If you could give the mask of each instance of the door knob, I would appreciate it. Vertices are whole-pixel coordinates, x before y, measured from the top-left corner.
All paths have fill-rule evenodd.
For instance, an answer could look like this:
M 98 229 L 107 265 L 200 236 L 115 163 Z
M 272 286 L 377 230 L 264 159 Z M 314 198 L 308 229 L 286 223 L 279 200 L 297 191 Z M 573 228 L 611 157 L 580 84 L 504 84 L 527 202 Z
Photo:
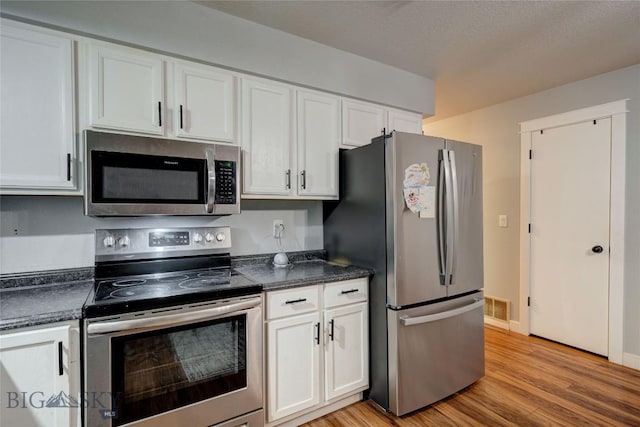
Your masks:
M 603 251 L 603 247 L 598 245 L 592 248 L 592 252 L 597 253 L 602 253 Z

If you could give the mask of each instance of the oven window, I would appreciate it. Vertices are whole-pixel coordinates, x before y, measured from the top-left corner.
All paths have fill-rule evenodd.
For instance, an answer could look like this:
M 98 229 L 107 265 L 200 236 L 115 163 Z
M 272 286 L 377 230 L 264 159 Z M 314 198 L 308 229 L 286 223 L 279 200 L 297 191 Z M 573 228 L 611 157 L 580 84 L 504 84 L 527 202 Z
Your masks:
M 92 203 L 141 203 L 204 204 L 206 200 L 206 179 L 205 175 L 206 163 L 204 159 L 199 159 L 98 151 L 91 151 L 92 166 L 91 171 Z
M 247 315 L 243 314 L 209 322 L 121 337 L 113 337 L 112 342 L 112 372 L 113 390 L 116 394 L 116 417 L 113 425 L 118 426 L 247 387 L 246 356 L 246 327 Z

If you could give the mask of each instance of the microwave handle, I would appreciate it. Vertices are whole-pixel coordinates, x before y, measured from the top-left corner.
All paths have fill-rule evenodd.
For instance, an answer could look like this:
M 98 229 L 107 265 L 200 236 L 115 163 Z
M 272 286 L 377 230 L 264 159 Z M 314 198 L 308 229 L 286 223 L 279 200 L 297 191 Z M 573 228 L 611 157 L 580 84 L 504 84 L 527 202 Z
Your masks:
M 216 186 L 215 161 L 215 157 L 213 149 L 206 149 L 205 151 L 207 174 L 207 198 L 205 207 L 206 213 L 213 213 L 214 209 L 214 205 Z

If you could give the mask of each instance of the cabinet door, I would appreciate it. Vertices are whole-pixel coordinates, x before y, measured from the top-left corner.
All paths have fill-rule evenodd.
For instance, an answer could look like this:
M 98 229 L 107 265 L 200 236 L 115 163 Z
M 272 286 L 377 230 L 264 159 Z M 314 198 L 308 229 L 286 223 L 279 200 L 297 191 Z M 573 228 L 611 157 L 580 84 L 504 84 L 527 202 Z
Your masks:
M 242 86 L 242 138 L 243 160 L 243 193 L 248 194 L 275 195 L 293 195 L 292 183 L 295 178 L 294 167 L 291 163 L 291 150 L 293 121 L 292 116 L 292 91 L 289 87 L 255 80 L 243 79 Z
M 359 146 L 369 144 L 371 139 L 381 135 L 385 124 L 385 108 L 374 104 L 345 99 L 342 99 L 342 144 L 350 146 Z
M 77 185 L 73 168 L 75 162 L 74 137 L 74 73 L 73 40 L 61 36 L 33 31 L 2 21 L 0 53 L 1 51 L 0 94 L 1 105 L 0 148 L 0 186 L 4 189 L 72 190 Z
M 367 303 L 360 303 L 325 311 L 325 325 L 328 329 L 328 340 L 326 344 L 325 371 L 325 399 L 329 400 L 360 388 L 368 386 L 368 326 Z
M 164 111 L 164 63 L 159 57 L 139 50 L 93 44 L 90 48 L 90 122 L 93 127 L 115 129 L 159 135 L 163 135 L 165 122 Z
M 422 134 L 422 116 L 421 114 L 397 110 L 388 110 L 388 131 L 392 131 L 395 130 L 401 132 L 413 133 L 418 134 Z
M 338 197 L 338 151 L 340 136 L 340 121 L 339 98 L 315 92 L 297 91 L 297 137 L 298 159 L 298 195 Z
M 267 374 L 268 392 L 267 396 L 268 420 L 272 421 L 318 404 L 320 400 L 320 324 L 320 317 L 319 312 L 267 322 Z
M 175 66 L 175 86 L 176 100 L 175 111 L 176 115 L 175 126 L 177 136 L 198 139 L 233 142 L 235 138 L 235 76 L 213 68 L 184 62 L 177 62 Z
M 1 367 L 0 382 L 3 398 L 3 406 L 0 412 L 0 425 L 7 426 L 74 426 L 78 424 L 79 398 L 77 384 L 72 384 L 70 378 L 75 382 L 79 376 L 70 371 L 72 366 L 77 369 L 77 357 L 73 354 L 79 350 L 70 346 L 70 325 L 61 326 L 10 333 L 0 336 L 0 353 Z

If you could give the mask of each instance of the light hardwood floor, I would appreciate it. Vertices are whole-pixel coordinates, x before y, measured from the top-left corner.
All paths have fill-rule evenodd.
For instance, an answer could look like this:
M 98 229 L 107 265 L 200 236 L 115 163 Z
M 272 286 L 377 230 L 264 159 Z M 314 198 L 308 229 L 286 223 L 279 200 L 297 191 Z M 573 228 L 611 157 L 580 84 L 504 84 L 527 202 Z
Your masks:
M 526 336 L 486 327 L 486 375 L 481 380 L 460 392 L 427 408 L 400 418 L 382 413 L 369 402 L 360 402 L 306 424 L 305 427 L 367 426 L 582 426 L 590 425 L 605 426 L 640 426 L 640 372 L 611 363 L 601 357 L 539 338 Z

